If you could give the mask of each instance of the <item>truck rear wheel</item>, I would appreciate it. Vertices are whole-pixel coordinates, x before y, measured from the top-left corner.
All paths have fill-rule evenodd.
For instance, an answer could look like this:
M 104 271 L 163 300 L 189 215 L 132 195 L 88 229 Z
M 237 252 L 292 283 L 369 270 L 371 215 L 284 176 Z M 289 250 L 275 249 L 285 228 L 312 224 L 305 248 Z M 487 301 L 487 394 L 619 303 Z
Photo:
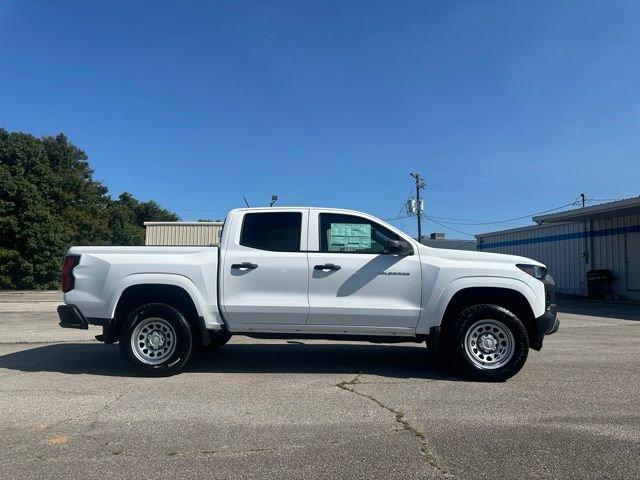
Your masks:
M 459 313 L 449 339 L 449 353 L 455 364 L 467 375 L 474 379 L 484 381 L 503 381 L 518 373 L 523 366 L 528 356 L 529 342 L 526 329 L 518 317 L 508 310 L 497 305 L 484 304 L 470 307 Z
M 193 340 L 190 325 L 181 312 L 172 306 L 159 303 L 151 303 L 140 306 L 129 314 L 120 333 L 119 345 L 121 354 L 137 373 L 147 376 L 166 376 L 175 374 L 181 371 L 190 358 L 193 350 Z

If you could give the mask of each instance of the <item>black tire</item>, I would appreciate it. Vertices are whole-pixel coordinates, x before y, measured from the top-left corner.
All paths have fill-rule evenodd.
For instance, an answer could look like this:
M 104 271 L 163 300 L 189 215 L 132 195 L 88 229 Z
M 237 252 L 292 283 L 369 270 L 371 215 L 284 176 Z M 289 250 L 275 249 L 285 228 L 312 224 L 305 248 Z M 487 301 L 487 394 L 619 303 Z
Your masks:
M 119 342 L 120 351 L 127 363 L 139 374 L 153 377 L 174 375 L 182 370 L 192 355 L 193 347 L 193 340 L 192 333 L 189 323 L 180 311 L 169 305 L 158 303 L 151 303 L 140 306 L 129 314 L 120 333 Z M 142 323 L 151 325 L 161 336 L 163 328 L 167 335 L 166 342 L 167 348 L 159 353 L 156 358 L 148 358 L 148 355 L 155 355 L 155 350 L 149 348 L 150 353 L 145 354 L 132 345 L 132 337 Z M 140 349 L 147 343 L 143 339 L 144 332 L 137 332 Z M 147 338 L 154 333 L 147 329 Z M 153 365 L 148 362 L 160 362 Z M 160 358 L 161 354 L 167 357 Z M 147 358 L 148 363 L 142 359 Z M 153 319 L 158 319 L 155 324 Z
M 448 354 L 455 366 L 465 375 L 475 380 L 484 381 L 504 381 L 510 378 L 520 371 L 527 359 L 529 348 L 529 341 L 526 329 L 518 317 L 508 310 L 497 305 L 489 304 L 482 304 L 467 308 L 459 313 L 449 333 L 447 340 Z M 484 350 L 485 345 L 496 350 Z M 464 346 L 469 339 L 468 347 Z
M 223 346 L 231 339 L 232 335 L 230 333 L 221 331 L 219 332 L 210 332 L 210 345 L 200 345 L 199 349 L 202 351 L 209 352 L 219 349 Z

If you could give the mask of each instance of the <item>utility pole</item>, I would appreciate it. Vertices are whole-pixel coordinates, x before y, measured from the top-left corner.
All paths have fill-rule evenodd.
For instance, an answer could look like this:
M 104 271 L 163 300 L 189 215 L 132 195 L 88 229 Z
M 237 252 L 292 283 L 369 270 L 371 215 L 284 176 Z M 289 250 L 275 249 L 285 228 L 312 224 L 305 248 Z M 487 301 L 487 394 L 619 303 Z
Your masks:
M 586 202 L 585 194 L 583 193 L 580 194 L 582 204 L 582 208 L 586 207 L 585 206 L 585 200 Z
M 268 205 L 271 207 L 273 207 L 275 203 L 276 203 L 278 199 L 278 195 L 272 195 L 270 204 Z
M 422 203 L 420 195 L 420 190 L 425 188 L 425 182 L 421 180 L 421 176 L 418 172 L 409 174 L 415 179 L 416 189 L 416 212 L 417 218 L 418 238 L 418 242 L 421 242 L 422 234 L 422 216 L 423 210 Z

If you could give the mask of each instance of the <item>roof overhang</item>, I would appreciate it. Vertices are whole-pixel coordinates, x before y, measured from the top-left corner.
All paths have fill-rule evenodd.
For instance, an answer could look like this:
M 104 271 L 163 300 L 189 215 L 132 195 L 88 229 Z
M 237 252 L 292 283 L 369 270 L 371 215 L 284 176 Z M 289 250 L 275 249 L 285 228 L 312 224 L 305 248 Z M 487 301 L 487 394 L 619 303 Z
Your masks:
M 622 200 L 597 205 L 544 215 L 536 216 L 532 217 L 533 221 L 539 224 L 582 221 L 600 218 L 636 214 L 640 214 L 640 196 L 628 199 Z

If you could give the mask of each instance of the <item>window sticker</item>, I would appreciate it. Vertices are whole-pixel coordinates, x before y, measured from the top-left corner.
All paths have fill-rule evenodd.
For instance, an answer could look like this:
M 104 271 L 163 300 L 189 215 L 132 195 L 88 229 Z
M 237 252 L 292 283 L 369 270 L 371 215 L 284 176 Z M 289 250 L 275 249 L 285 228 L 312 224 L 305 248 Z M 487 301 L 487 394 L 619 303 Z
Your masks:
M 354 224 L 332 223 L 329 234 L 328 250 L 336 252 L 354 252 L 371 250 L 372 243 L 371 238 L 371 224 Z

